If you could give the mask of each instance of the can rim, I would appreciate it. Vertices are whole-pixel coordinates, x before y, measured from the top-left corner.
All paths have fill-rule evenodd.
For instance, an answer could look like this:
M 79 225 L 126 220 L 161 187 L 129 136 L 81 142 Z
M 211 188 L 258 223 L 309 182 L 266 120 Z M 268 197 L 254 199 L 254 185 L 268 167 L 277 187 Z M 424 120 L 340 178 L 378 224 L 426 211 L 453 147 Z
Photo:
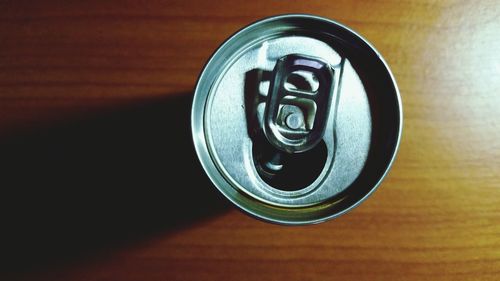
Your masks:
M 336 21 L 326 18 L 314 15 L 302 13 L 293 13 L 272 16 L 254 21 L 235 32 L 224 41 L 213 53 L 204 65 L 198 77 L 194 91 L 191 113 L 191 121 L 192 139 L 198 159 L 203 167 L 205 172 L 217 189 L 240 210 L 258 219 L 263 221 L 281 225 L 304 225 L 315 224 L 327 221 L 340 216 L 349 212 L 358 206 L 374 193 L 378 188 L 393 166 L 395 159 L 400 147 L 403 128 L 403 115 L 402 100 L 400 92 L 394 76 L 387 63 L 379 52 L 371 43 L 358 33 L 345 25 Z M 389 75 L 396 97 L 399 116 L 397 139 L 390 159 L 384 171 L 376 182 L 365 195 L 346 208 L 326 216 L 311 220 L 297 221 L 290 221 L 268 217 L 258 213 L 239 204 L 236 199 L 230 196 L 214 182 L 218 182 L 213 174 L 208 171 L 214 168 L 219 172 L 216 167 L 212 167 L 208 166 L 208 160 L 213 161 L 209 153 L 202 150 L 202 146 L 206 146 L 206 141 L 204 133 L 204 125 L 197 122 L 196 120 L 199 113 L 195 107 L 196 101 L 200 99 L 201 94 L 199 89 L 201 80 L 205 77 L 207 68 L 213 61 L 225 46 L 234 38 L 252 28 L 263 23 L 290 18 L 306 18 L 324 22 L 335 25 L 347 31 L 362 41 L 374 53 Z

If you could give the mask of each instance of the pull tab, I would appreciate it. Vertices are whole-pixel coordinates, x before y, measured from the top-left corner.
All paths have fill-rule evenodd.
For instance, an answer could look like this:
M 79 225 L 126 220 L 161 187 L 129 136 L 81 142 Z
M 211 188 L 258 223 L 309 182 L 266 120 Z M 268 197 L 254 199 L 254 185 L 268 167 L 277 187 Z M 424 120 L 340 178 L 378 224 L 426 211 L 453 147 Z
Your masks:
M 275 65 L 270 82 L 270 90 L 268 94 L 264 116 L 264 133 L 268 141 L 279 150 L 289 153 L 298 153 L 310 150 L 320 142 L 325 132 L 334 89 L 334 71 L 329 64 L 317 58 L 294 54 L 281 57 Z

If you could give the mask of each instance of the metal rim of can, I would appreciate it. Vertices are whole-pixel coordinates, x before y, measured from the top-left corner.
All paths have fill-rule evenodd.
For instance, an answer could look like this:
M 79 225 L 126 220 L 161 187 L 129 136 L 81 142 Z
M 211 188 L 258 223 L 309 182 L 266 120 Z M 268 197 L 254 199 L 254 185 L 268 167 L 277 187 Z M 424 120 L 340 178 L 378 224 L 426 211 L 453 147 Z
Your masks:
M 191 126 L 194 145 L 199 159 L 205 171 L 218 190 L 237 207 L 256 218 L 269 222 L 287 225 L 293 225 L 316 224 L 345 214 L 359 205 L 375 191 L 388 173 L 395 159 L 400 143 L 403 127 L 403 113 L 401 97 L 394 77 L 387 64 L 380 54 L 367 40 L 357 33 L 344 25 L 332 20 L 317 16 L 304 14 L 286 14 L 266 18 L 250 24 L 236 32 L 220 45 L 207 62 L 199 76 L 196 86 L 193 101 L 191 115 Z M 318 23 L 328 25 L 334 30 L 348 36 L 349 40 L 356 41 L 349 47 L 358 48 L 369 56 L 386 77 L 386 82 L 391 88 L 395 113 L 393 117 L 397 118 L 393 127 L 393 138 L 385 164 L 375 177 L 370 186 L 352 198 L 344 193 L 321 205 L 305 207 L 287 208 L 272 205 L 258 200 L 239 190 L 228 181 L 225 174 L 216 165 L 207 145 L 204 122 L 206 105 L 209 93 L 205 87 L 213 87 L 214 77 L 210 77 L 207 70 L 215 67 L 225 52 L 238 51 L 232 43 L 263 24 L 277 23 L 292 20 L 306 20 L 311 24 Z M 307 213 L 307 216 L 296 216 L 302 213 Z M 347 40 L 343 36 L 338 40 Z

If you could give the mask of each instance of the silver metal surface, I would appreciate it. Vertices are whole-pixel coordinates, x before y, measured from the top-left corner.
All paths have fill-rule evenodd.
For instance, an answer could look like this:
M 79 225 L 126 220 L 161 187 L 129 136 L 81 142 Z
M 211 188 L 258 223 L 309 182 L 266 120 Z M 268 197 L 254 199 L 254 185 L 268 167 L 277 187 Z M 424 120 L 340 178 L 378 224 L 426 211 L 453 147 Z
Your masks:
M 304 120 L 304 115 L 301 113 L 303 112 L 295 112 L 288 114 L 285 118 L 285 122 L 287 127 L 293 130 L 298 130 L 304 127 L 305 127 Z
M 197 83 L 192 112 L 192 126 L 194 143 L 202 165 L 218 189 L 230 200 L 244 210 L 257 217 L 273 222 L 288 224 L 315 223 L 342 214 L 360 202 L 375 189 L 387 172 L 394 158 L 399 142 L 402 125 L 402 112 L 399 94 L 392 75 L 383 60 L 369 44 L 354 32 L 339 24 L 322 18 L 306 15 L 286 15 L 270 18 L 253 24 L 240 31 L 222 45 L 207 64 Z M 322 116 L 326 125 L 320 146 L 325 147 L 316 149 L 320 156 L 311 157 L 312 161 L 323 161 L 316 175 L 306 184 L 297 188 L 288 188 L 293 182 L 278 186 L 265 178 L 259 170 L 256 150 L 260 149 L 258 139 L 264 120 L 270 84 L 265 76 L 271 74 L 279 58 L 293 54 L 320 58 L 332 67 L 334 76 L 331 107 L 327 116 Z M 280 108 L 283 113 L 281 123 L 292 130 L 304 129 L 314 123 L 316 116 L 305 114 L 298 107 Z M 381 68 L 384 72 L 370 79 L 371 69 L 365 70 L 357 55 L 350 54 L 351 49 L 370 58 L 370 68 Z M 281 171 L 283 167 L 281 162 L 282 154 L 277 154 L 263 166 L 272 173 Z M 385 127 L 380 128 L 381 122 L 372 123 L 373 114 L 382 114 L 373 107 L 385 108 L 395 114 L 376 116 L 377 120 L 396 120 Z M 312 89 L 319 87 L 314 77 L 305 77 Z M 373 130 L 386 133 L 382 136 L 374 140 Z M 311 168 L 304 163 L 304 175 Z M 384 157 L 378 157 L 380 147 Z M 284 87 L 295 87 L 292 82 Z M 386 95 L 382 99 L 377 95 Z
M 258 124 L 263 128 L 263 132 L 270 144 L 279 150 L 289 153 L 300 153 L 308 151 L 317 146 L 324 136 L 333 96 L 338 86 L 338 80 L 334 80 L 334 71 L 330 64 L 319 58 L 297 54 L 287 54 L 277 60 L 270 79 L 270 85 L 265 103 L 264 124 Z M 315 89 L 308 80 L 314 81 Z M 246 91 L 245 96 L 253 93 Z M 302 128 L 302 121 L 305 121 L 305 126 Z M 245 81 L 245 84 L 252 83 L 252 81 Z

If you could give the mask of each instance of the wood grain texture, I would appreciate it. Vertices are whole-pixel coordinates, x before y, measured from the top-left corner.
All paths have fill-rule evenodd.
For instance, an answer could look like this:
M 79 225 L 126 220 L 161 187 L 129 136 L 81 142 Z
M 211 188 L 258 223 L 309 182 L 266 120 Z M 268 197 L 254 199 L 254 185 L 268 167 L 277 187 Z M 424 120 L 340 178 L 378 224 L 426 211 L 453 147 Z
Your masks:
M 189 204 L 185 198 L 153 198 L 144 193 L 140 195 L 141 204 L 119 204 L 120 211 L 94 228 L 92 222 L 115 208 L 117 188 L 106 194 L 108 200 L 90 218 L 85 211 L 33 228 L 17 228 L 13 222 L 5 228 L 21 239 L 8 240 L 14 250 L 1 254 L 8 259 L 23 247 L 21 257 L 4 269 L 10 279 L 44 280 L 383 280 L 500 280 L 500 4 L 496 1 L 404 1 L 388 0 L 366 1 L 82 1 L 19 1 L 0 1 L 0 138 L 24 142 L 31 134 L 66 124 L 78 136 L 78 126 L 90 118 L 121 118 L 121 112 L 142 104 L 162 103 L 172 97 L 189 98 L 204 63 L 221 42 L 241 27 L 266 16 L 295 12 L 315 14 L 337 20 L 353 28 L 374 44 L 390 65 L 400 88 L 404 110 L 404 133 L 398 157 L 386 180 L 369 200 L 345 216 L 323 224 L 305 227 L 284 227 L 267 224 L 248 217 L 229 205 L 205 217 L 212 204 Z M 28 185 L 16 184 L 0 188 L 26 189 L 6 198 L 17 206 L 3 213 L 12 218 L 21 209 L 26 210 L 25 219 L 44 211 L 45 206 L 24 203 L 36 194 Z M 162 220 L 164 209 L 147 209 L 148 200 L 167 205 L 177 204 L 200 211 L 171 225 Z M 73 219 L 95 230 L 91 235 L 75 230 L 69 247 L 59 245 L 56 233 Z M 173 161 L 157 161 L 150 165 L 146 157 L 141 159 L 150 171 L 144 171 L 144 178 L 154 178 L 168 171 Z M 42 177 L 33 166 L 27 170 L 22 162 L 16 167 L 24 177 L 40 176 L 43 191 L 61 175 Z M 108 228 L 118 216 L 131 228 L 118 228 L 105 240 L 100 240 L 100 228 Z M 72 192 L 72 185 L 65 182 L 64 193 L 57 189 L 57 201 L 73 201 L 84 193 Z M 153 217 L 151 224 L 132 239 L 122 233 L 143 228 L 141 216 Z M 121 135 L 110 135 L 112 130 L 103 129 L 98 132 L 112 138 L 106 149 L 119 145 Z M 77 256 L 71 247 L 83 241 L 91 250 Z M 53 160 L 51 151 L 40 167 L 55 162 L 75 164 L 72 159 Z M 32 161 L 29 153 L 40 154 L 37 144 L 24 156 L 27 163 Z M 103 174 L 91 169 L 97 182 L 109 167 L 103 165 Z M 86 198 L 92 205 L 104 188 Z M 142 148 L 149 145 L 158 150 L 162 144 L 140 142 Z M 138 190 L 143 190 L 155 182 L 144 180 Z M 53 152 L 62 157 L 66 151 L 57 146 Z M 41 231 L 53 240 L 36 239 Z M 128 203 L 140 191 L 129 191 Z M 81 146 L 75 136 L 71 150 Z M 177 120 L 165 120 L 158 123 L 167 126 Z M 196 187 L 212 191 L 210 183 Z M 194 160 L 186 166 L 200 169 Z M 67 212 L 63 206 L 51 215 Z M 114 237 L 121 237 L 121 243 L 113 244 Z M 92 161 L 103 162 L 98 154 Z M 128 177 L 117 170 L 116 176 Z M 133 142 L 126 151 L 134 151 Z M 105 165 L 122 165 L 112 161 Z M 131 125 L 140 134 L 145 132 Z M 214 199 L 214 205 L 224 204 Z

